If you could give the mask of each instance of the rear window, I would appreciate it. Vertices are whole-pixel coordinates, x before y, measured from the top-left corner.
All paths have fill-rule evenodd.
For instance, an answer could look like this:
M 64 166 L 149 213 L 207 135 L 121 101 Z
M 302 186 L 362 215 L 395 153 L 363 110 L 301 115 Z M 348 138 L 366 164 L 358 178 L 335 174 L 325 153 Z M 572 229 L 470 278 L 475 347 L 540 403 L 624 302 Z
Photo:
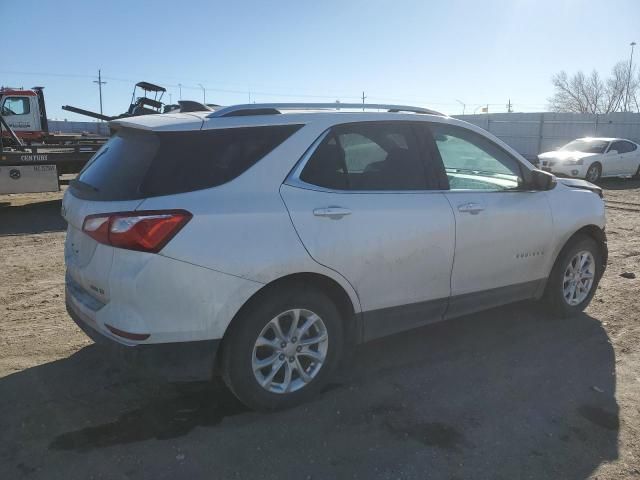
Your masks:
M 222 129 L 187 132 L 146 132 L 130 129 L 122 129 L 99 150 L 80 173 L 77 181 L 71 183 L 75 194 L 83 198 L 106 200 L 126 200 L 188 192 L 218 186 L 237 177 L 274 149 L 302 126 L 300 124 Z

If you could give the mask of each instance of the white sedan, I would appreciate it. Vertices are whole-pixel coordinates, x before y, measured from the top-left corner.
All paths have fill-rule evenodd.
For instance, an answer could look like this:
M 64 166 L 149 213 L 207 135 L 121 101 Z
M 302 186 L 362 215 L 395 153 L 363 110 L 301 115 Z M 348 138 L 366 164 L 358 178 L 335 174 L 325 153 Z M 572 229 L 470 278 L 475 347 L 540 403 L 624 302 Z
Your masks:
M 594 183 L 603 177 L 640 176 L 640 145 L 629 140 L 618 138 L 603 138 L 587 137 L 574 140 L 558 150 L 543 153 L 538 156 L 538 168 L 562 176 L 582 178 Z

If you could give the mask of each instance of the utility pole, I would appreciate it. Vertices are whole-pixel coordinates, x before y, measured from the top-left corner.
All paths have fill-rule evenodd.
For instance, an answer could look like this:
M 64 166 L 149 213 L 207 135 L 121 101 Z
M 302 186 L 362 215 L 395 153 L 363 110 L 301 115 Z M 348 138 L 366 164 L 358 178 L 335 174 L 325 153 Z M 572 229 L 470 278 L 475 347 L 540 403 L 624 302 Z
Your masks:
M 635 41 L 630 43 L 631 48 L 630 59 L 628 76 L 626 92 L 625 101 L 625 111 L 629 111 L 628 104 L 629 104 L 630 82 L 632 74 L 632 63 L 633 59 L 634 47 L 636 45 Z
M 364 104 L 365 106 L 365 100 L 367 97 L 366 98 L 365 93 L 363 90 L 362 95 L 361 99 L 362 97 L 363 111 L 365 110 Z
M 507 106 L 507 111 L 508 113 L 512 113 L 513 111 L 512 107 L 512 103 L 511 102 L 509 98 Z
M 197 84 L 201 87 L 203 94 L 203 104 L 206 104 L 206 91 L 203 85 L 201 84 Z
M 169 100 L 170 100 L 169 104 L 170 104 L 174 103 L 172 101 L 172 95 L 173 94 L 169 93 Z
M 182 95 L 181 91 L 182 85 L 181 83 L 178 83 L 179 91 L 179 97 L 181 101 L 182 99 Z
M 103 113 L 102 91 L 102 85 L 107 83 L 106 81 L 102 81 L 101 78 L 101 71 L 99 68 L 98 73 L 98 80 L 94 80 L 93 83 L 97 83 L 99 87 L 99 93 L 100 111 L 101 116 Z

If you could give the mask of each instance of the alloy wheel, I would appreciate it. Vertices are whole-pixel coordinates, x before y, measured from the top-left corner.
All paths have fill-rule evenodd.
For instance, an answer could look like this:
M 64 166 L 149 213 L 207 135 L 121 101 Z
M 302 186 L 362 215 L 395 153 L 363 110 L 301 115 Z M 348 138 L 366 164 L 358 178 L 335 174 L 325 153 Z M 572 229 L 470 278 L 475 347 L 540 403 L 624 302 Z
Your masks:
M 320 316 L 308 309 L 292 309 L 281 313 L 268 322 L 261 332 L 254 345 L 252 357 L 252 367 L 254 376 L 260 386 L 269 392 L 280 394 L 295 392 L 308 384 L 317 376 L 326 360 L 328 348 L 328 335 L 326 326 Z
M 593 286 L 595 275 L 595 263 L 594 256 L 587 250 L 579 252 L 571 259 L 566 268 L 564 273 L 562 286 L 564 298 L 568 305 L 573 306 L 580 304 L 587 298 Z
M 590 166 L 586 174 L 586 180 L 593 183 L 594 182 L 598 180 L 600 176 L 599 170 L 597 165 L 594 165 Z

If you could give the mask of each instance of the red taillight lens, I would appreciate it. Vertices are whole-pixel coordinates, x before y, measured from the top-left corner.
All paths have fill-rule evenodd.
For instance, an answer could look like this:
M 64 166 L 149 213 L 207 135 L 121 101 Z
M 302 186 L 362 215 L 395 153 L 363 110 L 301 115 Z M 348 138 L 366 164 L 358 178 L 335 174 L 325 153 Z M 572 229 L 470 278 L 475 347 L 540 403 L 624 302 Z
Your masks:
M 148 211 L 126 212 L 92 215 L 85 218 L 82 230 L 98 242 L 120 248 L 155 253 L 161 250 L 180 230 L 193 216 L 188 212 L 183 210 L 172 210 L 168 211 Z

